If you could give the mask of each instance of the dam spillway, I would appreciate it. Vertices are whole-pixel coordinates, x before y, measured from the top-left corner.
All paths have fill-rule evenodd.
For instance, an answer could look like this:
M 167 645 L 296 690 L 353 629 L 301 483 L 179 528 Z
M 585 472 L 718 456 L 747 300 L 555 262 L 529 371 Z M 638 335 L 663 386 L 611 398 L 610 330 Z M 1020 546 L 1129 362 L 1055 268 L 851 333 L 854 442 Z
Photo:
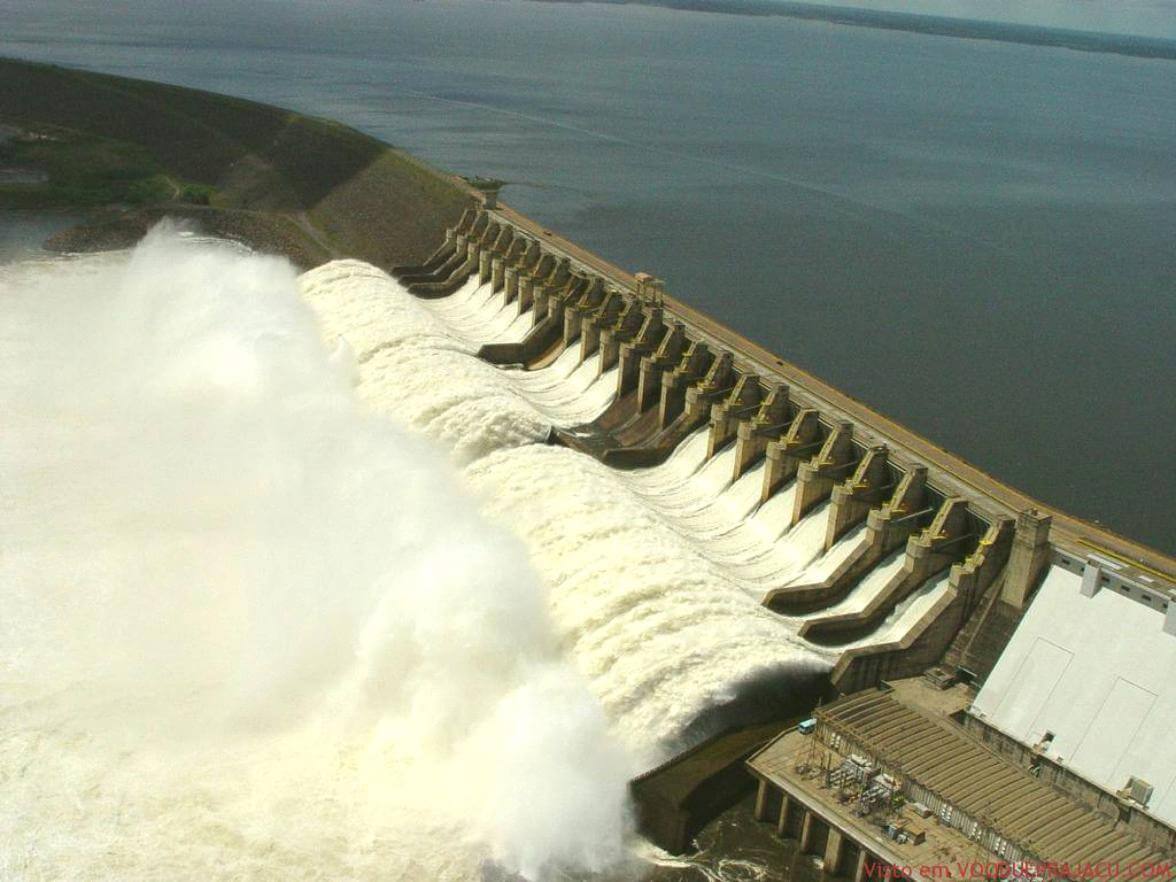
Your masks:
M 506 209 L 468 210 L 427 263 L 398 269 L 378 283 L 400 310 L 409 299 L 430 324 L 454 378 L 477 373 L 466 402 L 427 411 L 417 425 L 475 460 L 465 470 L 494 514 L 513 523 L 553 591 L 552 606 L 563 641 L 630 745 L 649 762 L 686 747 L 685 764 L 715 731 L 762 722 L 739 707 L 738 697 L 772 681 L 799 694 L 819 681 L 842 695 L 922 673 L 933 682 L 985 683 L 1045 578 L 1084 560 L 1090 572 L 1108 566 L 1164 611 L 1175 597 L 1171 562 L 1162 555 L 1043 506 L 840 394 L 666 295 L 658 279 L 628 275 Z M 709 795 L 671 784 L 634 782 L 639 802 L 665 806 L 645 812 L 642 829 L 670 849 L 682 848 L 698 825 L 686 805 L 718 801 L 724 771 L 711 769 L 718 783 Z M 361 394 L 374 401 L 422 381 L 379 340 L 384 367 L 367 367 L 367 352 L 359 352 Z M 1168 834 L 1144 813 L 1136 826 L 1158 842 Z M 353 329 L 329 319 L 325 329 L 350 341 Z
M 681 569 L 723 589 L 710 597 L 738 596 L 762 607 L 800 655 L 832 669 L 832 684 L 842 691 L 921 671 L 941 657 L 969 619 L 996 596 L 1020 610 L 1059 541 L 1077 553 L 1096 546 L 1121 559 L 1164 564 L 1164 557 L 1057 513 L 1051 512 L 816 381 L 665 295 L 656 278 L 627 275 L 504 208 L 467 210 L 436 253 L 422 265 L 398 268 L 369 306 L 326 307 L 326 329 L 355 345 L 368 400 L 407 396 L 414 423 L 467 457 L 495 454 L 470 470 L 476 480 L 512 470 L 500 460 L 533 461 L 522 473 L 543 475 L 530 500 L 535 522 L 533 548 L 555 539 L 586 549 L 604 579 L 642 583 L 640 547 L 666 548 L 665 560 L 646 562 L 649 572 Z M 587 492 L 594 502 L 562 517 L 552 496 Z M 419 367 L 423 358 L 450 375 L 443 392 L 432 388 Z M 309 275 L 310 300 L 324 274 L 368 271 L 335 264 Z M 334 318 L 348 311 L 367 317 L 362 331 Z M 529 509 L 521 500 L 511 508 L 511 518 L 526 523 Z M 570 565 L 553 577 L 589 578 Z
M 429 299 L 367 263 L 339 260 L 299 277 L 279 260 L 164 243 L 156 235 L 132 252 L 17 269 L 8 395 L 15 418 L 0 464 L 19 504 L 6 516 L 5 599 L 10 622 L 4 658 L 21 673 L 5 711 L 15 734 L 0 756 L 15 793 L 15 843 L 30 835 L 61 865 L 105 866 L 110 854 L 100 802 L 116 797 L 137 835 L 115 852 L 123 878 L 152 878 L 177 829 L 193 831 L 184 860 L 255 861 L 291 868 L 324 854 L 346 875 L 356 831 L 379 844 L 361 853 L 362 877 L 385 878 L 387 860 L 419 879 L 421 859 L 433 878 L 499 880 L 476 870 L 487 843 L 508 867 L 541 869 L 550 858 L 598 868 L 614 856 L 625 779 L 641 806 L 674 801 L 642 830 L 676 849 L 733 794 L 741 757 L 782 725 L 781 712 L 810 709 L 829 685 L 846 692 L 935 663 L 981 674 L 996 664 L 973 725 L 1003 751 L 1037 739 L 1034 702 L 1063 670 L 1039 638 L 1056 632 L 1076 655 L 1106 609 L 1117 618 L 1113 650 L 1091 653 L 1112 710 L 1047 708 L 1066 759 L 1093 715 L 1096 742 L 1078 748 L 1085 767 L 1116 788 L 1124 770 L 1156 783 L 1156 811 L 1171 809 L 1170 761 L 1147 747 L 1169 724 L 1162 676 L 1128 688 L 1139 639 L 1172 641 L 1160 573 L 1143 578 L 1104 545 L 1086 555 L 1050 536 L 1042 514 L 1023 516 L 1011 538 L 969 527 L 974 499 L 944 492 L 953 477 L 868 448 L 844 470 L 891 501 L 844 513 L 845 482 L 814 494 L 770 444 L 787 442 L 844 463 L 846 433 L 828 434 L 821 400 L 796 387 L 733 376 L 725 399 L 761 396 L 735 423 L 647 415 L 666 398 L 647 367 L 644 409 L 622 393 L 621 357 L 635 337 L 604 330 L 598 354 L 553 336 L 530 362 L 491 364 L 492 346 L 526 345 L 560 298 L 547 291 L 523 310 L 464 260 L 444 283 L 452 293 Z M 423 446 L 391 430 L 405 421 L 452 451 L 471 497 L 437 482 Z M 1050 572 L 1023 622 L 1002 590 L 1019 567 Z M 644 327 L 654 309 L 674 323 L 676 312 L 646 279 L 642 291 L 614 289 Z M 279 733 L 223 730 L 244 686 L 249 711 L 283 718 Z M 176 754 L 156 737 L 195 716 L 211 738 Z M 1143 809 L 1115 801 L 1134 829 L 1163 846 L 1165 834 Z M 256 830 L 256 809 L 299 819 L 289 835 Z M 1109 736 L 1123 707 L 1140 723 L 1144 745 Z M 988 585 L 962 625 L 949 603 L 971 584 Z M 915 523 L 903 542 L 878 542 L 887 515 Z M 953 535 L 963 535 L 962 563 L 937 568 L 924 546 L 949 558 Z M 749 448 L 746 415 L 773 420 Z M 22 288 L 21 275 L 60 280 L 65 288 Z M 473 720 L 474 750 L 447 756 Z M 699 355 L 686 324 L 670 345 Z M 576 667 L 574 681 L 551 669 L 558 657 Z M 175 707 L 176 683 L 199 684 Z M 748 365 L 736 351 L 726 363 L 736 374 Z M 1066 695 L 1085 688 L 1081 677 L 1068 677 Z M 451 780 L 473 799 L 452 800 Z M 1067 610 L 1096 599 L 1082 617 Z
M 301 278 L 302 293 L 319 315 L 326 339 L 347 341 L 359 370 L 359 393 L 376 411 L 396 416 L 452 449 L 474 487 L 487 498 L 487 511 L 511 524 L 527 543 L 537 568 L 552 590 L 552 608 L 565 643 L 631 746 L 654 762 L 676 748 L 699 716 L 733 698 L 742 686 L 768 679 L 803 681 L 825 673 L 851 650 L 866 654 L 911 632 L 930 606 L 943 602 L 951 587 L 932 573 L 911 575 L 896 543 L 871 540 L 868 525 L 850 519 L 829 542 L 830 502 L 811 495 L 809 508 L 793 521 L 800 488 L 764 455 L 755 456 L 735 439 L 717 439 L 713 425 L 675 425 L 679 440 L 655 464 L 624 469 L 553 440 L 591 425 L 634 400 L 623 388 L 621 353 L 632 364 L 633 345 L 602 328 L 596 352 L 583 352 L 593 332 L 563 340 L 575 312 L 536 314 L 535 303 L 564 303 L 543 291 L 529 302 L 507 298 L 506 291 L 473 271 L 445 298 L 423 299 L 371 266 L 343 260 L 312 271 Z M 560 331 L 537 357 L 535 369 L 507 369 L 476 357 L 477 353 L 523 346 L 560 320 Z M 776 610 L 790 586 L 824 587 L 823 595 L 798 613 Z M 786 405 L 778 389 L 759 409 L 766 415 Z M 563 288 L 568 292 L 585 281 L 569 276 Z M 854 586 L 840 587 L 856 568 Z
M 952 598 L 941 560 L 915 566 L 898 547 L 921 521 L 954 540 L 969 522 L 958 504 L 925 505 L 932 497 L 922 480 L 905 480 L 894 520 L 917 514 L 889 532 L 839 514 L 835 504 L 794 478 L 787 459 L 771 459 L 765 442 L 718 435 L 716 422 L 695 419 L 702 398 L 683 388 L 683 411 L 668 421 L 674 444 L 605 449 L 599 458 L 587 455 L 580 440 L 596 441 L 593 428 L 613 418 L 626 438 L 639 439 L 644 424 L 674 408 L 664 392 L 621 426 L 614 413 L 632 407 L 643 392 L 652 401 L 652 369 L 626 390 L 625 372 L 641 349 L 606 328 L 585 334 L 570 300 L 594 297 L 587 280 L 569 275 L 561 291 L 518 300 L 489 280 L 472 270 L 448 296 L 427 300 L 366 264 L 337 261 L 302 278 L 304 296 L 320 316 L 326 337 L 346 340 L 358 365 L 360 397 L 377 409 L 394 413 L 452 449 L 492 514 L 511 524 L 527 543 L 537 568 L 553 591 L 551 605 L 564 641 L 631 746 L 661 760 L 703 712 L 730 700 L 741 687 L 766 679 L 803 680 L 832 669 L 852 651 L 868 657 L 912 634 L 929 612 Z M 550 337 L 527 371 L 492 365 L 477 354 L 530 346 L 539 334 Z M 836 457 L 841 434 L 823 442 L 809 409 L 792 435 L 796 445 Z M 780 388 L 741 410 L 771 420 L 787 412 L 786 393 Z M 685 336 L 668 328 L 642 367 L 653 365 Z M 755 394 L 746 380 L 726 393 L 749 398 Z M 839 467 L 848 475 L 880 469 L 875 456 L 863 469 Z M 640 464 L 617 469 L 617 452 Z M 729 383 L 716 369 L 708 371 L 712 384 Z M 590 352 L 584 342 L 595 337 L 601 345 Z M 565 307 L 536 312 L 543 303 Z
M 5 730 L 0 773 L 7 783 L 0 864 L 19 874 L 155 878 L 164 864 L 178 878 L 247 875 L 514 881 L 516 870 L 539 882 L 554 865 L 595 873 L 626 851 L 649 859 L 652 849 L 631 837 L 623 791 L 660 810 L 664 828 L 640 818 L 650 840 L 676 850 L 741 786 L 742 759 L 822 698 L 831 718 L 890 689 L 983 686 L 959 728 L 1084 802 L 1096 812 L 1160 850 L 1176 848 L 1171 662 L 1176 630 L 1169 560 L 1028 500 L 666 295 L 656 279 L 624 273 L 503 208 L 423 216 L 392 200 L 379 211 L 417 219 L 425 241 L 455 223 L 432 259 L 389 275 L 371 265 L 342 260 L 306 275 L 240 248 L 233 260 L 147 243 L 131 252 L 65 260 L 27 273 L 94 275 L 75 291 L 6 289 L 5 432 L 0 461 L 8 509 L 3 515 Z M 854 856 L 817 800 L 802 812 L 782 795 L 798 767 L 747 762 L 760 779 L 753 818 L 798 838 L 798 853 L 821 854 L 831 875 L 888 854 L 864 836 Z M 394 423 L 407 423 L 449 450 L 461 469 L 461 493 L 436 478 L 452 472 Z M 985 848 L 1046 826 L 1037 812 L 1032 825 L 992 826 Z M 360 249 L 338 245 L 385 268 L 408 255 Z M 909 735 L 884 723 L 853 750 Z M 749 801 L 707 831 L 752 815 Z M 997 409 L 977 414 L 1016 434 Z M 960 791 L 928 804 L 949 814 Z
M 810 648 L 796 636 L 796 625 L 764 609 L 755 590 L 755 567 L 802 569 L 820 554 L 820 537 L 808 537 L 807 548 L 774 542 L 771 532 L 730 504 L 729 481 L 714 465 L 729 464 L 727 456 L 705 464 L 706 434 L 695 435 L 661 466 L 622 474 L 576 451 L 543 443 L 561 417 L 578 419 L 597 382 L 567 405 L 558 402 L 584 382 L 568 359 L 533 372 L 505 372 L 475 358 L 476 344 L 455 330 L 445 334 L 446 315 L 469 315 L 467 299 L 485 306 L 490 294 L 471 282 L 450 303 L 419 301 L 388 277 L 366 264 L 341 262 L 318 269 L 302 277 L 303 295 L 320 316 L 327 339 L 340 335 L 352 347 L 359 370 L 358 394 L 377 411 L 386 408 L 452 449 L 490 513 L 508 523 L 525 539 L 537 570 L 550 587 L 552 611 L 563 640 L 629 744 L 651 764 L 665 758 L 694 719 L 711 706 L 722 703 L 740 683 L 772 675 L 802 679 L 828 670 L 831 654 Z

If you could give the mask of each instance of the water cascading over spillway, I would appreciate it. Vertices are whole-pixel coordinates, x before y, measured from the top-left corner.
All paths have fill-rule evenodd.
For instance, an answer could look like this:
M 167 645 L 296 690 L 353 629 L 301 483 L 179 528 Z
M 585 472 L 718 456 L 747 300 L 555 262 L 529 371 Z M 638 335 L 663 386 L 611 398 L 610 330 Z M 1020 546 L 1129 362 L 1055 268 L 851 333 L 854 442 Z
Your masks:
M 823 504 L 789 528 L 794 488 L 787 486 L 761 504 L 762 462 L 734 481 L 730 446 L 709 457 L 705 428 L 685 438 L 662 465 L 623 472 L 547 440 L 553 428 L 589 423 L 612 403 L 617 372 L 569 347 L 532 371 L 498 368 L 476 357 L 480 345 L 521 341 L 531 320 L 474 279 L 448 298 L 420 301 L 382 271 L 355 261 L 334 262 L 297 278 L 284 262 L 179 242 L 159 231 L 133 253 L 5 271 L 4 406 L 13 428 L 0 444 L 0 478 L 6 494 L 0 564 L 6 614 L 0 658 L 14 680 L 0 707 L 16 736 L 0 747 L 0 770 L 9 782 L 0 841 L 33 843 L 23 850 L 0 847 L 0 864 L 31 874 L 47 860 L 118 878 L 152 878 L 166 843 L 184 839 L 169 876 L 197 878 L 227 853 L 242 875 L 466 879 L 487 859 L 536 879 L 557 868 L 589 872 L 619 860 L 627 831 L 624 781 L 737 718 L 738 702 L 764 685 L 810 682 L 831 667 L 840 652 L 799 638 L 803 617 L 781 616 L 762 605 L 766 589 L 822 580 L 860 547 L 860 526 L 825 550 Z M 946 587 L 941 578 L 914 595 L 858 646 L 899 635 Z M 902 561 L 892 556 L 830 612 L 865 608 Z M 420 435 L 440 444 L 460 470 L 455 478 Z
M 616 368 L 601 371 L 597 354 L 582 358 L 579 346 L 569 346 L 544 368 L 529 371 L 497 368 L 474 356 L 480 345 L 521 341 L 532 322 L 492 286 L 472 278 L 448 298 L 420 301 L 382 272 L 359 262 L 339 261 L 303 276 L 303 294 L 320 317 L 327 340 L 345 340 L 358 362 L 358 394 L 376 410 L 401 419 L 451 448 L 491 514 L 509 524 L 526 542 L 531 558 L 551 591 L 550 608 L 562 641 L 632 751 L 650 765 L 682 746 L 694 720 L 737 697 L 741 687 L 767 678 L 800 680 L 829 669 L 837 655 L 798 639 L 799 620 L 774 614 L 761 604 L 767 589 L 795 582 L 818 581 L 840 564 L 862 539 L 859 527 L 824 551 L 825 507 L 818 506 L 790 530 L 791 486 L 760 505 L 763 463 L 732 481 L 734 451 L 731 445 L 708 460 L 706 429 L 696 431 L 660 466 L 621 473 L 579 452 L 543 444 L 551 429 L 591 421 L 609 405 L 616 392 Z
M 579 453 L 540 444 L 551 427 L 590 419 L 608 404 L 616 388 L 612 371 L 600 375 L 592 359 L 579 363 L 572 347 L 542 371 L 503 371 L 473 357 L 478 345 L 519 332 L 498 297 L 474 281 L 441 301 L 419 301 L 387 276 L 362 263 L 337 262 L 308 273 L 301 281 L 305 297 L 320 316 L 327 338 L 341 337 L 353 349 L 359 368 L 359 395 L 379 411 L 410 418 L 416 428 L 453 448 L 488 509 L 522 536 L 540 573 L 552 591 L 551 608 L 562 639 L 633 751 L 651 765 L 682 744 L 676 739 L 693 718 L 711 706 L 731 699 L 738 684 L 772 673 L 806 675 L 828 668 L 829 661 L 795 638 L 795 625 L 761 607 L 760 574 L 798 573 L 818 556 L 823 533 L 796 547 L 774 542 L 781 529 L 760 536 L 746 518 L 753 504 L 739 486 L 725 489 L 730 462 L 723 455 L 704 465 L 705 446 L 692 439 L 665 465 L 624 476 Z

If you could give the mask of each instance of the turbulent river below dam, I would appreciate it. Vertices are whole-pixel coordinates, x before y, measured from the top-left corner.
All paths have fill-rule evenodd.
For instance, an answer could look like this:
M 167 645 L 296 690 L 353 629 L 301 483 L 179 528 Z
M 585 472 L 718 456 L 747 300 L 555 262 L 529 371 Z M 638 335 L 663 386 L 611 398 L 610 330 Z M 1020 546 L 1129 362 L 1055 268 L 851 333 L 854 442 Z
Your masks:
M 759 701 L 827 672 L 837 655 L 797 637 L 801 620 L 762 607 L 764 587 L 817 578 L 844 558 L 859 537 L 854 531 L 825 551 L 821 510 L 786 530 L 787 490 L 760 504 L 757 469 L 732 482 L 729 448 L 708 459 L 705 433 L 688 437 L 662 466 L 620 473 L 578 452 L 545 444 L 551 427 L 579 424 L 606 408 L 616 377 L 572 348 L 541 371 L 497 369 L 474 356 L 481 342 L 519 339 L 531 321 L 475 280 L 444 301 L 418 301 L 382 271 L 356 261 L 333 262 L 299 277 L 287 262 L 161 228 L 131 252 L 0 266 L 0 402 L 7 428 L 0 440 L 0 671 L 0 780 L 0 878 L 484 879 L 517 872 L 529 878 L 640 878 L 666 859 L 633 834 L 627 779 L 737 719 L 750 694 Z M 933 578 L 857 644 L 882 642 L 907 628 L 947 587 Z M 894 557 L 872 572 L 840 605 L 859 609 L 902 563 Z

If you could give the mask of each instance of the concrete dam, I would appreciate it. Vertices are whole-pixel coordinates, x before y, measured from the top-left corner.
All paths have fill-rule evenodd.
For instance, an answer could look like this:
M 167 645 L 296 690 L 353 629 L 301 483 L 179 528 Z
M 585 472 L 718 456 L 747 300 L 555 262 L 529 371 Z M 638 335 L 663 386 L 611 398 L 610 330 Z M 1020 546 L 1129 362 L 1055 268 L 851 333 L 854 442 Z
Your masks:
M 78 233 L 101 253 L 0 265 L 5 321 L 0 406 L 0 596 L 6 619 L 1 865 L 24 877 L 336 878 L 446 881 L 961 878 L 942 868 L 984 862 L 1026 862 L 1023 879 L 1170 878 L 1176 852 L 1176 560 L 1039 503 L 677 300 L 652 275 L 627 273 L 498 203 L 493 190 L 436 172 L 344 128 L 214 96 L 83 74 L 30 70 L 25 87 L 7 93 L 70 126 L 80 106 L 105 138 L 163 134 L 153 148 L 181 170 L 190 154 L 213 159 L 210 185 L 244 163 L 297 201 L 277 213 L 232 207 L 192 209 L 211 238 L 163 222 L 132 246 L 120 215 L 112 229 Z M 984 352 L 960 401 L 992 402 Z M 286 193 L 311 167 L 329 193 Z M 1019 430 L 998 408 L 976 404 L 975 417 Z M 1108 470 L 1133 466 L 1108 450 Z
M 1039 593 L 1050 596 L 1054 629 L 1066 629 L 1057 612 L 1081 598 L 1057 599 L 1058 585 L 1076 573 L 1088 597 L 1107 582 L 1151 607 L 1148 636 L 1164 652 L 1176 641 L 1176 562 L 1157 552 L 1039 504 L 668 296 L 656 277 L 624 273 L 489 198 L 483 207 L 468 209 L 425 263 L 394 268 L 392 277 L 357 262 L 334 262 L 303 277 L 304 294 L 332 334 L 355 350 L 361 399 L 408 414 L 413 423 L 454 450 L 493 514 L 513 524 L 550 587 L 557 629 L 621 734 L 652 770 L 632 783 L 647 836 L 680 851 L 704 821 L 737 797 L 732 771 L 790 715 L 794 723 L 822 701 L 921 675 L 937 689 L 958 682 L 981 692 L 971 719 L 991 742 L 1041 739 L 1025 707 L 1049 694 L 1066 665 L 1011 671 L 1006 648 L 1033 655 L 1029 609 Z M 1176 758 L 1167 746 L 1143 764 L 1162 795 L 1126 811 L 1148 842 L 1167 844 L 1176 803 Z M 1171 724 L 1176 707 L 1171 688 L 1160 685 L 1131 711 L 1149 732 Z M 1107 773 L 1092 787 L 1116 790 L 1127 780 L 1104 747 L 1085 749 Z M 1058 725 L 1072 733 L 1113 724 L 1114 707 Z M 1028 731 L 1011 733 L 982 712 L 1000 706 Z M 1010 677 L 1033 681 L 1028 696 L 1006 700 Z M 1103 664 L 1112 671 L 1135 663 L 1126 654 L 1110 654 Z
M 893 673 L 900 644 L 928 643 L 928 656 L 942 651 L 927 630 L 954 606 L 958 617 L 970 595 L 982 593 L 1012 552 L 1012 521 L 975 515 L 963 497 L 936 488 L 921 465 L 902 470 L 886 445 L 856 440 L 852 422 L 826 418 L 801 391 L 747 369 L 712 339 L 697 333 L 667 308 L 656 281 L 641 277 L 631 296 L 540 247 L 488 213 L 468 214 L 430 264 L 399 270 L 402 283 L 467 340 L 485 363 L 525 368 L 499 373 L 534 410 L 511 423 L 545 435 L 551 447 L 538 451 L 553 482 L 568 482 L 561 470 L 575 468 L 597 487 L 597 513 L 622 547 L 624 532 L 636 539 L 643 527 L 658 535 L 656 558 L 614 560 L 610 579 L 645 583 L 645 571 L 662 574 L 690 560 L 685 572 L 704 591 L 744 596 L 776 615 L 756 614 L 836 670 L 834 683 L 867 683 Z M 598 526 L 567 513 L 565 531 L 584 530 L 581 543 L 592 546 Z M 1045 546 L 1041 529 L 1027 551 Z M 739 644 L 724 650 L 747 658 Z M 961 564 L 953 583 L 951 566 Z

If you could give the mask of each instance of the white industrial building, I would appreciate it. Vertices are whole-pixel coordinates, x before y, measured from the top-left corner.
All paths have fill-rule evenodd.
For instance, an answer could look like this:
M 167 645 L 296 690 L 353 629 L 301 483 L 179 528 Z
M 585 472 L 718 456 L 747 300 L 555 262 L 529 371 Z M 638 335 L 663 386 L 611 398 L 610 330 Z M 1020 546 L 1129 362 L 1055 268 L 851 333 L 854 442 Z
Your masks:
M 1118 576 L 1116 563 L 1095 558 L 1083 562 L 1062 557 L 1051 566 L 1037 594 L 970 710 L 981 721 L 1108 792 L 1131 796 L 1149 814 L 1169 825 L 1176 825 L 1176 643 L 1176 604 L 1163 589 Z

